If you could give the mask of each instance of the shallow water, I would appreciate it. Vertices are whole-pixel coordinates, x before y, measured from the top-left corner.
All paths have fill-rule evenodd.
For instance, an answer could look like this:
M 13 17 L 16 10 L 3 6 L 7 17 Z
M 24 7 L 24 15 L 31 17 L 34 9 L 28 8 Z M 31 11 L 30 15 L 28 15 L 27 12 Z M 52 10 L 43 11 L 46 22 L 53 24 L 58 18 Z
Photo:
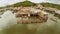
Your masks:
M 6 11 L 2 16 L 1 14 L 0 23 L 0 30 L 4 29 L 3 28 L 8 26 L 9 25 L 17 24 L 15 23 L 17 22 L 14 14 L 13 15 L 11 11 Z
M 9 15 L 8 16 L 5 16 L 5 15 L 3 16 L 4 17 L 4 20 L 3 21 L 4 21 L 3 24 L 0 25 L 1 26 L 0 28 L 3 27 L 4 24 L 4 27 L 5 27 L 5 24 L 6 26 L 10 26 L 5 28 L 3 30 L 1 30 L 1 34 L 59 34 L 60 33 L 60 19 L 58 19 L 57 17 L 53 16 L 54 14 L 50 14 L 49 12 L 48 15 L 49 18 L 48 18 L 48 21 L 44 23 L 38 23 L 38 24 L 16 24 L 16 22 L 15 22 L 15 16 L 13 14 L 10 14 L 9 12 L 8 13 Z M 13 23 L 12 27 L 11 25 L 8 25 Z M 8 17 L 7 19 L 6 17 Z M 6 22 L 7 20 L 8 22 Z M 15 26 L 14 24 L 16 24 Z M 10 16 L 9 16 L 10 15 Z M 6 19 L 5 18 L 6 18 Z M 5 21 L 4 20 L 5 20 Z M 5 22 L 5 23 L 4 22 Z M 8 23 L 8 24 L 7 24 Z

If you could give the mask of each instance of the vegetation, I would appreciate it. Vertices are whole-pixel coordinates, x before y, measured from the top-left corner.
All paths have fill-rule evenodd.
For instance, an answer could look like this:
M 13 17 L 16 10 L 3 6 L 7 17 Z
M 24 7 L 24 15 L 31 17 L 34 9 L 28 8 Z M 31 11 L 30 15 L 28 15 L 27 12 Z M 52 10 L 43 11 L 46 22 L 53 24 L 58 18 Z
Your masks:
M 28 6 L 32 6 L 36 5 L 36 4 L 29 1 L 23 1 L 25 2 L 20 2 L 9 6 L 15 7 L 26 6 L 24 7 Z M 7 7 L 9 7 L 8 5 Z
M 36 4 L 37 3 L 33 3 L 29 1 L 23 1 L 25 2 L 20 2 L 12 5 L 6 6 L 8 7 L 13 6 L 11 7 L 15 7 L 26 6 L 24 7 L 29 6 L 35 6 Z M 41 5 L 45 7 L 49 7 L 56 8 L 60 10 L 60 5 L 56 4 L 48 3 L 40 3 Z
M 25 1 L 23 2 L 19 2 L 15 4 L 6 6 L 7 7 L 3 7 L 3 8 L 10 7 L 18 7 L 23 6 L 27 7 L 28 5 L 28 7 L 35 6 L 37 4 L 29 1 Z M 55 8 L 60 10 L 60 5 L 56 4 L 48 3 L 39 3 L 43 6 L 46 7 L 50 7 Z M 1 6 L 0 8 L 2 8 Z
M 45 7 L 50 7 L 55 8 L 60 10 L 60 5 L 56 4 L 48 3 L 41 3 L 41 5 L 43 5 Z

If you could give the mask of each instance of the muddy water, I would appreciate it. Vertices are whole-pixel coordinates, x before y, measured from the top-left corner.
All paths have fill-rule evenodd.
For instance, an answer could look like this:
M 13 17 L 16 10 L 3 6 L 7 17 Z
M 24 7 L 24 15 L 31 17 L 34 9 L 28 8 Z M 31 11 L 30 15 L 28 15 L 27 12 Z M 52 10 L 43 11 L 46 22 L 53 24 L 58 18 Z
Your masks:
M 60 32 L 60 19 L 56 18 L 58 17 L 52 16 L 55 14 L 52 14 L 48 13 L 48 17 L 49 17 L 47 22 L 35 24 L 18 24 L 8 27 L 10 28 L 3 29 L 1 33 L 4 34 L 59 34 Z M 14 22 L 13 19 L 12 21 Z M 12 19 L 12 16 L 11 17 Z M 5 25 L 5 24 L 4 23 L 4 25 Z M 9 25 L 8 24 L 8 26 L 9 26 Z
M 16 20 L 15 15 L 13 15 L 11 11 L 7 11 L 5 12 L 4 13 L 4 14 L 0 16 L 1 17 L 0 20 L 0 30 L 3 29 L 3 28 L 9 26 L 7 25 L 11 25 L 16 24 Z

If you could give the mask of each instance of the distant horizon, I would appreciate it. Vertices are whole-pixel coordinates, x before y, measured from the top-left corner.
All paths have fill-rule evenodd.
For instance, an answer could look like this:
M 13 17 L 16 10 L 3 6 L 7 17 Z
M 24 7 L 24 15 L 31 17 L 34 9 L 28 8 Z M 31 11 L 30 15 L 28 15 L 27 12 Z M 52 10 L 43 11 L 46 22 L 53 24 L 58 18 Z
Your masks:
M 14 4 L 18 2 L 22 2 L 26 0 L 13 0 L 15 1 L 11 0 L 0 0 L 0 7 L 3 7 L 9 5 Z M 42 3 L 42 2 L 46 3 L 47 2 L 56 4 L 60 4 L 60 1 L 57 1 L 53 0 L 55 1 L 45 0 L 37 0 L 39 1 L 35 0 L 28 0 L 35 3 Z

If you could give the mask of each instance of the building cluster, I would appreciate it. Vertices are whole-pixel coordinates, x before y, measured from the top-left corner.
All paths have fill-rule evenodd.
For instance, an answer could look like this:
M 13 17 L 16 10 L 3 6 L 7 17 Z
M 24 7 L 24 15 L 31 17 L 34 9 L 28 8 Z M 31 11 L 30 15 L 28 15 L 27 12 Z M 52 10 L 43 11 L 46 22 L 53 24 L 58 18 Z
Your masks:
M 9 10 L 13 12 L 12 13 L 16 15 L 17 21 L 18 23 L 22 23 L 20 22 L 25 23 L 23 22 L 28 23 L 39 23 L 46 22 L 48 18 L 48 14 L 42 10 L 36 9 L 37 8 L 27 7 L 8 7 L 10 8 L 5 8 L 3 9 L 5 10 L 1 9 L 1 13 L 3 11 Z M 19 18 L 20 18 L 20 19 L 19 20 Z
M 32 9 L 29 7 L 24 7 L 19 10 L 17 10 L 13 12 L 16 16 L 18 18 L 21 18 L 19 19 L 18 19 L 18 23 L 22 22 L 23 23 L 37 23 L 46 22 L 48 18 L 48 14 L 41 10 L 36 9 L 32 8 Z
M 59 19 L 60 17 L 60 10 L 54 8 L 48 7 L 44 7 L 45 11 L 49 13 L 54 14 L 54 16 L 58 17 Z

